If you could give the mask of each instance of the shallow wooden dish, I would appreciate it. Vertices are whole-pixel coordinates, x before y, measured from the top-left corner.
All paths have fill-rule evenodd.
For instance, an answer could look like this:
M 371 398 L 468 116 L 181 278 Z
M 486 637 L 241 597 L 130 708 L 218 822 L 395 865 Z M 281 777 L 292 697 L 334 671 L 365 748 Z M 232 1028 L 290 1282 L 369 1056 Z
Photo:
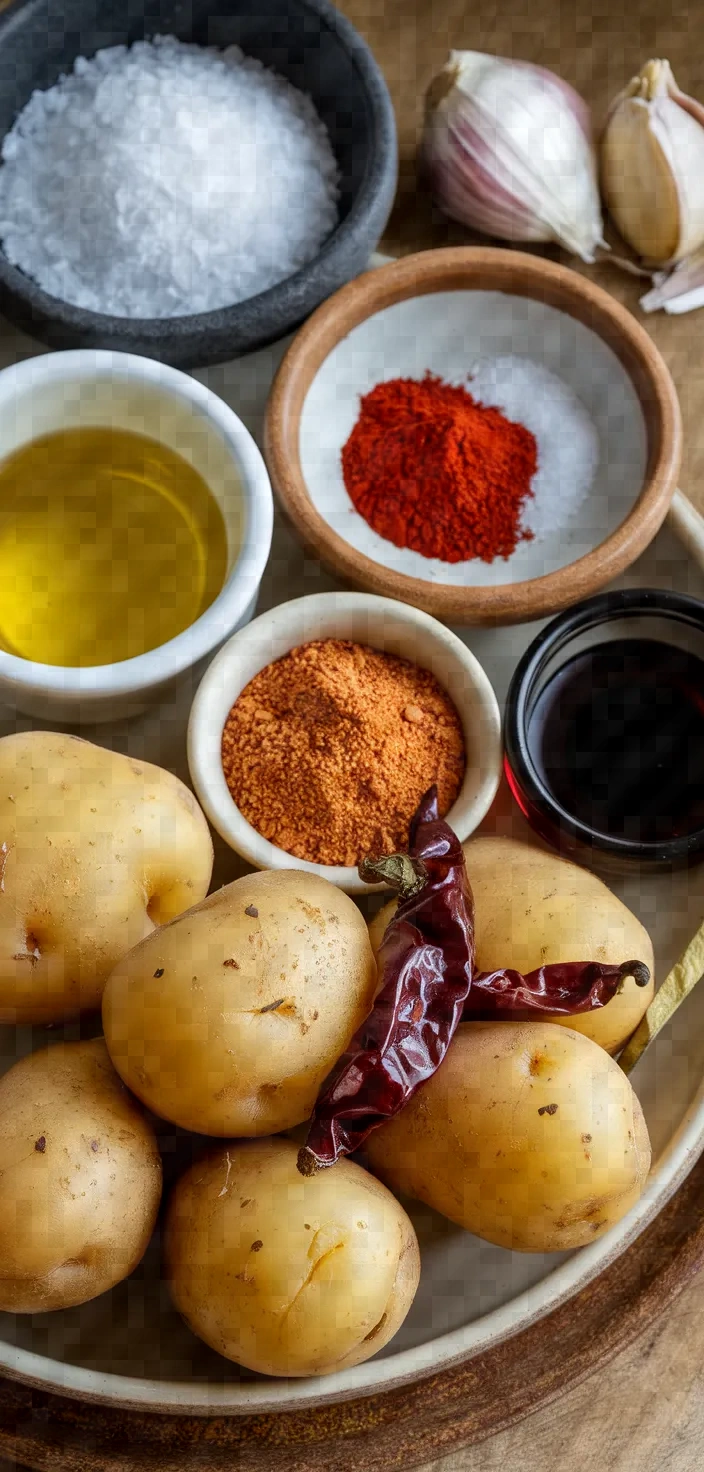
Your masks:
M 410 603 L 449 622 L 462 625 L 516 622 L 554 613 L 597 591 L 632 564 L 653 538 L 665 516 L 676 485 L 681 453 L 681 425 L 676 393 L 665 364 L 643 328 L 605 292 L 571 270 L 519 252 L 489 248 L 440 249 L 409 256 L 359 277 L 317 310 L 290 346 L 274 381 L 265 419 L 265 452 L 274 489 L 297 532 L 320 560 L 347 584 Z M 445 351 L 456 372 L 462 357 L 462 311 L 471 293 L 479 315 L 470 307 L 467 322 L 481 348 L 530 356 L 553 370 L 600 406 L 595 420 L 600 438 L 600 463 L 581 532 L 515 552 L 509 563 L 481 564 L 433 564 L 426 576 L 409 575 L 404 567 L 420 572 L 425 559 L 411 552 L 401 555 L 370 531 L 346 501 L 339 471 L 339 450 L 353 424 L 357 396 L 381 379 L 403 372 L 418 378 L 426 367 L 442 374 Z M 330 440 L 319 465 L 306 467 L 305 413 L 310 394 L 315 405 L 315 429 Z M 624 450 L 623 466 L 615 463 L 626 436 L 642 437 L 642 450 Z M 399 313 L 400 304 L 421 304 L 426 299 L 427 310 L 410 318 Z M 427 304 L 437 293 L 459 293 L 457 317 L 446 299 Z M 466 367 L 472 362 L 472 335 L 467 334 Z M 368 325 L 384 312 L 375 337 Z M 434 337 L 426 358 L 423 334 Z M 330 379 L 324 391 L 319 388 L 324 373 Z M 329 427 L 339 417 L 339 430 Z

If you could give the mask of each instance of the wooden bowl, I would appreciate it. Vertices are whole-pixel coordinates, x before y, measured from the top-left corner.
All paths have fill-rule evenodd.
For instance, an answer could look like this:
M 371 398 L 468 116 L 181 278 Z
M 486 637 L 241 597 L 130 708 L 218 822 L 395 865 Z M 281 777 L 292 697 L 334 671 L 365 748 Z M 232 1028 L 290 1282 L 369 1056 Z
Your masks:
M 322 562 L 349 585 L 410 603 L 448 622 L 458 624 L 513 623 L 551 615 L 596 592 L 624 570 L 645 550 L 663 521 L 676 486 L 681 456 L 681 423 L 677 396 L 667 368 L 643 327 L 601 289 L 571 270 L 520 252 L 490 248 L 452 248 L 419 253 L 368 272 L 338 292 L 315 312 L 288 349 L 271 388 L 265 424 L 265 453 L 275 493 L 302 540 Z M 428 576 L 411 575 L 401 567 L 426 563 L 419 553 L 398 551 L 370 530 L 345 496 L 338 455 L 356 417 L 358 396 L 380 380 L 402 373 L 419 378 L 426 367 L 452 378 L 462 360 L 469 371 L 478 346 L 531 358 L 560 376 L 590 412 L 599 434 L 600 460 L 594 483 L 572 528 L 543 543 L 523 543 L 508 561 L 429 565 Z M 309 463 L 306 474 L 305 445 L 315 447 L 316 435 L 322 445 L 317 492 Z M 320 503 L 335 482 L 333 498 L 322 513 Z M 458 292 L 456 304 L 445 295 L 433 304 L 428 297 Z

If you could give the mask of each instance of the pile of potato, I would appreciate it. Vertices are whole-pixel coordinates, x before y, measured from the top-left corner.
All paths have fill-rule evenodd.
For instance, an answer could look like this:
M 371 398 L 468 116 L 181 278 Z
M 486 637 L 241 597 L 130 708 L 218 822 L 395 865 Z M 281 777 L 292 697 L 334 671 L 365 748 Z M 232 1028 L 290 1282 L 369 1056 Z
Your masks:
M 370 1136 L 366 1153 L 374 1175 L 349 1160 L 306 1179 L 296 1169 L 298 1142 L 281 1134 L 306 1123 L 325 1078 L 373 1004 L 377 981 L 375 953 L 392 909 L 388 905 L 369 927 L 353 901 L 327 882 L 300 871 L 252 874 L 208 896 L 213 852 L 207 824 L 190 792 L 168 772 L 64 735 L 37 732 L 0 739 L 0 1023 L 57 1023 L 102 1006 L 104 1040 L 51 1044 L 16 1063 L 0 1080 L 0 1309 L 28 1313 L 77 1305 L 111 1288 L 138 1265 L 153 1231 L 161 1202 L 162 1170 L 151 1114 L 220 1142 L 176 1183 L 165 1210 L 165 1270 L 174 1301 L 194 1333 L 226 1357 L 268 1375 L 304 1376 L 340 1370 L 374 1354 L 395 1334 L 413 1302 L 421 1268 L 412 1222 L 392 1192 L 418 1198 L 492 1243 L 522 1251 L 564 1250 L 590 1242 L 619 1219 L 640 1196 L 650 1167 L 650 1147 L 642 1112 L 628 1080 L 611 1057 L 634 1029 L 653 995 L 630 980 L 606 1008 L 574 1019 L 463 1024 L 439 1070 L 400 1115 Z M 478 968 L 511 966 L 524 972 L 556 960 L 653 961 L 649 938 L 637 920 L 595 877 L 550 854 L 503 839 L 477 839 L 465 846 L 476 906 Z

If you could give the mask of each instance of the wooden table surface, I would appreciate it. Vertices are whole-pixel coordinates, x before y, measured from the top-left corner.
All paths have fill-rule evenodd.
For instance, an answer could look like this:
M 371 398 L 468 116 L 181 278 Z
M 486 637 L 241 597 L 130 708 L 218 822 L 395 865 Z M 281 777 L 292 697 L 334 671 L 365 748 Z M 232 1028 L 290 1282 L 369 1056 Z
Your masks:
M 668 57 L 680 87 L 704 100 L 704 8 L 699 0 L 632 0 L 623 7 L 609 0 L 393 0 L 337 0 L 370 43 L 390 85 L 398 121 L 401 161 L 399 197 L 383 246 L 393 255 L 440 245 L 479 242 L 468 231 L 438 219 L 416 179 L 415 159 L 425 88 L 452 49 L 472 49 L 525 59 L 553 68 L 581 91 L 592 107 L 597 128 L 611 99 L 650 56 Z M 556 1403 L 489 1441 L 424 1465 L 420 1472 L 602 1472 L 698 1472 L 704 1467 L 704 1274 L 632 1349 Z M 661 313 L 645 317 L 638 309 L 639 283 L 610 266 L 584 267 L 578 266 L 637 313 L 666 359 L 678 389 L 684 418 L 685 450 L 681 487 L 704 511 L 704 310 L 676 318 Z M 547 253 L 568 263 L 569 257 L 551 248 Z
M 425 87 L 445 60 L 449 49 L 476 49 L 524 58 L 553 68 L 581 91 L 592 105 L 598 126 L 608 101 L 649 56 L 667 56 L 680 86 L 704 99 L 704 9 L 699 0 L 631 0 L 623 7 L 611 0 L 432 0 L 337 0 L 369 41 L 391 87 L 399 127 L 401 158 L 400 196 L 383 247 L 395 254 L 445 244 L 473 243 L 469 232 L 434 218 L 428 198 L 417 186 L 414 162 Z M 631 1349 L 556 1403 L 489 1441 L 425 1465 L 421 1472 L 602 1472 L 698 1472 L 704 1467 L 704 1278 L 703 1274 Z M 681 318 L 641 317 L 668 363 L 680 395 L 685 427 L 685 456 L 681 485 L 704 510 L 704 310 Z M 584 268 L 579 265 L 637 313 L 638 284 L 611 267 Z M 9 1465 L 0 1462 L 0 1472 L 9 1472 Z

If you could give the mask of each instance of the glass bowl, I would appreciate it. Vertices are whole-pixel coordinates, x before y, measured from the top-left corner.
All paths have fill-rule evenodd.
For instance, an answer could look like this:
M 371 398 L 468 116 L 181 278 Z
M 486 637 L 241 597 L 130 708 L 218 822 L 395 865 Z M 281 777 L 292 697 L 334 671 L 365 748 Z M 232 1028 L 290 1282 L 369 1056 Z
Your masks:
M 699 861 L 704 854 L 704 760 L 698 774 L 700 743 L 685 732 L 677 748 L 663 723 L 656 754 L 647 728 L 624 763 L 617 737 L 612 759 L 636 785 L 619 832 L 600 816 L 600 792 L 612 791 L 613 772 L 606 768 L 603 790 L 594 778 L 584 802 L 564 798 L 569 782 L 560 780 L 559 756 L 554 758 L 552 783 L 543 754 L 548 750 L 546 721 L 573 746 L 563 754 L 571 757 L 570 774 L 582 763 L 586 776 L 596 749 L 589 747 L 598 720 L 607 721 L 615 701 L 600 690 L 598 708 L 592 698 L 590 709 L 595 711 L 595 726 L 584 726 L 584 743 L 568 731 L 571 706 L 564 673 L 573 660 L 615 641 L 649 640 L 670 648 L 678 668 L 690 656 L 703 660 L 701 687 L 688 689 L 694 720 L 704 709 L 704 602 L 689 596 L 661 589 L 630 589 L 593 597 L 553 620 L 530 645 L 515 670 L 508 693 L 504 723 L 505 773 L 513 795 L 527 821 L 548 844 L 571 856 L 601 868 L 621 870 L 637 866 L 672 868 Z M 681 798 L 676 818 L 674 799 L 671 822 L 656 802 L 657 820 L 653 817 L 652 799 L 658 783 L 674 780 Z M 668 707 L 667 689 L 659 684 L 650 665 L 651 697 L 661 710 Z M 546 717 L 548 687 L 562 676 L 563 686 L 552 685 L 553 708 Z M 617 684 L 621 653 L 614 650 Z M 678 781 L 683 762 L 687 764 L 684 777 Z M 640 664 L 645 678 L 649 669 Z M 583 689 L 588 693 L 588 675 Z

